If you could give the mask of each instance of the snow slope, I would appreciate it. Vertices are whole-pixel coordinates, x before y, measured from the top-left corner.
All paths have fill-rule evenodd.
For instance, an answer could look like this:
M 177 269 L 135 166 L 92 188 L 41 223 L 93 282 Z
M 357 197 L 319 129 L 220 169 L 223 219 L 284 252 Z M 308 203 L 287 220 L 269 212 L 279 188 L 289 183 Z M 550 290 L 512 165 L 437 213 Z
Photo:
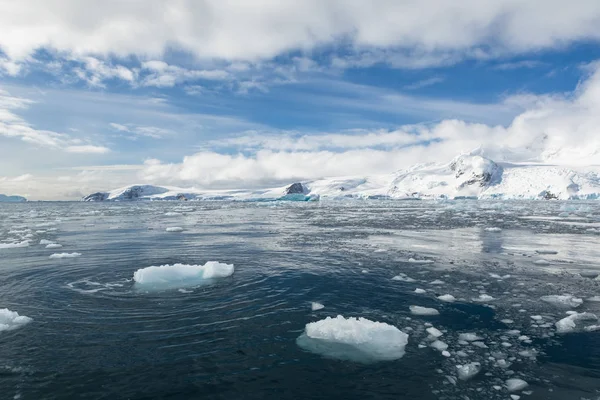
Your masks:
M 458 199 L 463 198 L 486 199 L 600 199 L 600 167 L 567 167 L 536 163 L 520 163 L 496 162 L 484 156 L 482 150 L 478 149 L 470 153 L 461 155 L 447 163 L 420 164 L 388 175 L 340 177 L 297 183 L 282 187 L 256 190 L 206 190 L 144 185 L 136 185 L 105 192 L 98 192 L 85 197 L 83 201 L 176 200 L 229 200 L 252 201 L 285 200 L 306 201 L 310 200 L 350 198 L 367 199 L 379 198 L 396 199 Z

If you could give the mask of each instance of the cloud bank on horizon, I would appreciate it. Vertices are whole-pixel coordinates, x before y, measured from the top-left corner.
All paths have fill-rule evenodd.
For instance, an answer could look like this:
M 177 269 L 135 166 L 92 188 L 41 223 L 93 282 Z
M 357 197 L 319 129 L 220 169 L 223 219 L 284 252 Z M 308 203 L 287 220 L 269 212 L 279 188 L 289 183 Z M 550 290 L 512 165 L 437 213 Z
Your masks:
M 75 199 L 89 192 L 135 183 L 206 187 L 257 187 L 332 176 L 388 173 L 421 162 L 447 162 L 456 155 L 479 147 L 495 161 L 547 163 L 580 167 L 600 165 L 600 19 L 600 2 L 587 0 L 561 1 L 407 1 L 309 0 L 300 2 L 267 0 L 139 1 L 26 0 L 0 3 L 0 193 L 22 195 L 34 199 Z

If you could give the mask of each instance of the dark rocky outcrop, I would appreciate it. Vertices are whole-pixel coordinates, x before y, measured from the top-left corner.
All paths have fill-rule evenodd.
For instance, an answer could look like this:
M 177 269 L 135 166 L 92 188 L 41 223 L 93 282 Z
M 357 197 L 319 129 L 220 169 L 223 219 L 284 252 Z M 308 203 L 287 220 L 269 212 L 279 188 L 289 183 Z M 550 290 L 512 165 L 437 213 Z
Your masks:
M 105 201 L 108 197 L 108 193 L 102 192 L 97 192 L 84 197 L 83 197 L 82 201 L 87 202 Z
M 284 194 L 286 195 L 295 194 L 306 194 L 309 192 L 307 188 L 301 183 L 293 183 L 292 185 L 288 186 L 285 190 Z

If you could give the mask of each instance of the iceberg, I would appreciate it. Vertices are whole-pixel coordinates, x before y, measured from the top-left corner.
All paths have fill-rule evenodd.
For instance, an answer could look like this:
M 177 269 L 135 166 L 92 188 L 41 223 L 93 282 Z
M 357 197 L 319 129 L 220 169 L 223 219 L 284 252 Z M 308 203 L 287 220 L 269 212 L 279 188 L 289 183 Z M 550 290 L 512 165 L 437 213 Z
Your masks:
M 366 363 L 395 360 L 403 357 L 409 336 L 394 326 L 385 323 L 373 321 L 363 318 L 347 318 L 340 315 L 334 318 L 328 317 L 326 319 L 306 324 L 304 333 L 296 339 L 298 346 L 305 350 L 330 358 Z
M 0 194 L 0 202 L 25 202 L 28 200 L 24 197 L 20 196 L 10 196 L 2 194 Z
M 234 265 L 222 263 L 214 261 L 210 261 L 202 265 L 175 264 L 171 265 L 152 266 L 139 269 L 134 272 L 133 279 L 137 287 L 147 289 L 164 289 L 196 286 L 212 279 L 230 277 L 234 272 Z
M 8 331 L 17 329 L 27 324 L 33 320 L 26 316 L 20 316 L 18 313 L 5 308 L 0 310 L 0 332 L 4 331 Z

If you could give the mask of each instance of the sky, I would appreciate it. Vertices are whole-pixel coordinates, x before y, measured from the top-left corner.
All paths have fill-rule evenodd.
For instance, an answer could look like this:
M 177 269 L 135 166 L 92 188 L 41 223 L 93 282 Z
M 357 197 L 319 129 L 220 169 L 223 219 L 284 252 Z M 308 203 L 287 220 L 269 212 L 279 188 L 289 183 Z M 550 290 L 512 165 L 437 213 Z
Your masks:
M 237 188 L 270 187 L 325 177 L 390 173 L 417 163 L 448 162 L 455 156 L 479 148 L 493 160 L 511 162 L 532 162 L 581 167 L 600 164 L 600 3 L 596 0 L 487 0 L 368 0 L 0 0 L 0 193 L 25 196 L 31 200 L 76 200 L 87 194 L 133 184 L 149 184 L 202 188 Z

